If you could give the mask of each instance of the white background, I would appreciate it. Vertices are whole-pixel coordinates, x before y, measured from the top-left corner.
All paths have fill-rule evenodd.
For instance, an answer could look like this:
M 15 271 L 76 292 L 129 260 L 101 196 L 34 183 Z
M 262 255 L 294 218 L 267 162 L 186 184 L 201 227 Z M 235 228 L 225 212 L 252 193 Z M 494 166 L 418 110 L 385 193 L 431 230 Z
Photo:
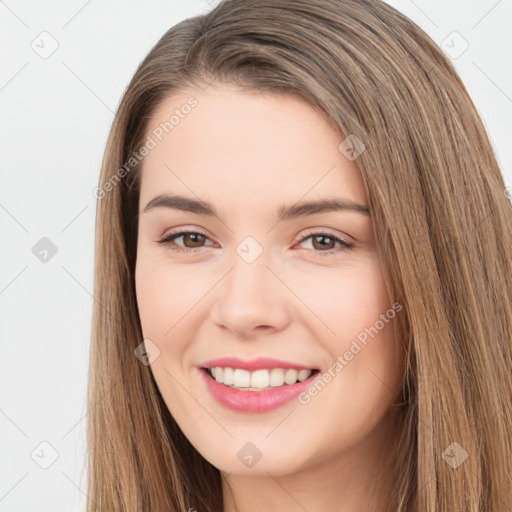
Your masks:
M 92 302 L 95 198 L 92 193 L 97 184 L 104 145 L 120 97 L 140 61 L 166 30 L 180 20 L 210 9 L 206 0 L 184 1 L 54 0 L 44 2 L 8 0 L 0 3 L 0 45 L 2 52 L 0 71 L 0 170 L 1 174 L 0 203 L 1 256 L 0 275 L 0 319 L 2 346 L 0 373 L 0 512 L 36 511 L 42 512 L 83 511 L 86 505 L 85 445 L 87 372 Z M 419 24 L 439 45 L 455 30 L 470 44 L 461 56 L 452 59 L 482 117 L 495 148 L 508 186 L 512 186 L 512 149 L 510 143 L 512 104 L 512 74 L 510 69 L 512 6 L 511 0 L 433 1 L 396 0 L 388 2 Z M 32 248 L 42 237 L 50 238 L 58 252 L 44 264 L 32 253 Z M 44 44 L 46 49 L 51 48 L 52 38 L 59 44 L 57 50 L 44 60 L 31 46 Z M 39 466 L 52 462 L 53 448 L 59 455 L 46 470 Z M 453 46 L 458 49 L 461 41 L 455 38 Z

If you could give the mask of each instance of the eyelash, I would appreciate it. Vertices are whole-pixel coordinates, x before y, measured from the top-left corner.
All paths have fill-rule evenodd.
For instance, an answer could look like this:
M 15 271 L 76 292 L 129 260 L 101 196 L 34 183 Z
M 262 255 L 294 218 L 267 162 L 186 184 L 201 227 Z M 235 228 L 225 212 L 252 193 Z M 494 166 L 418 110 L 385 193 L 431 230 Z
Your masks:
M 325 256 L 334 254 L 338 252 L 342 252 L 353 248 L 354 244 L 345 241 L 337 237 L 330 233 L 321 231 L 316 231 L 309 233 L 300 240 L 298 244 L 302 243 L 308 239 L 317 236 L 324 236 L 334 240 L 335 242 L 339 242 L 342 246 L 324 251 L 312 250 L 319 256 Z M 208 239 L 208 236 L 201 232 L 192 230 L 190 231 L 183 231 L 175 233 L 172 233 L 162 239 L 156 242 L 168 247 L 170 249 L 179 252 L 186 253 L 193 252 L 195 248 L 188 248 L 182 247 L 173 243 L 174 239 L 187 234 L 195 234 L 200 235 Z M 201 246 L 196 249 L 202 248 Z

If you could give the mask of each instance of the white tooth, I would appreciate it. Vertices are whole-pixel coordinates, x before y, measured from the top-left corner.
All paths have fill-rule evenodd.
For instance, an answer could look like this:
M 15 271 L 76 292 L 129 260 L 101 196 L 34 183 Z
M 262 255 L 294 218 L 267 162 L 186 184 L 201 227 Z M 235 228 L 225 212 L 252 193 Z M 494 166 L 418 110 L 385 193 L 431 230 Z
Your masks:
M 251 377 L 251 387 L 260 389 L 269 387 L 270 378 L 268 370 L 263 369 L 252 372 Z
M 208 369 L 209 372 L 216 381 L 225 385 L 240 388 L 248 388 L 252 391 L 272 387 L 277 387 L 281 386 L 285 383 L 290 385 L 294 384 L 298 381 L 302 381 L 306 379 L 311 375 L 312 371 L 307 369 L 298 371 L 293 369 L 274 368 L 269 370 L 263 369 L 252 372 L 246 370 L 229 368 L 214 367 Z
M 219 367 L 216 367 L 214 370 L 215 380 L 220 383 L 224 382 L 223 381 L 223 372 L 224 374 L 223 368 Z
M 297 377 L 299 381 L 303 381 L 308 378 L 311 374 L 312 373 L 311 370 L 305 369 L 303 369 L 298 372 L 298 377 Z
M 282 386 L 284 383 L 284 376 L 285 374 L 283 369 L 277 368 L 275 368 L 270 371 L 270 386 L 275 387 Z
M 293 369 L 288 369 L 290 370 L 287 370 L 284 376 L 284 381 L 288 384 L 295 384 L 297 380 L 297 375 L 298 375 L 297 371 Z
M 233 368 L 232 368 L 226 367 L 228 368 L 224 368 L 224 374 L 223 379 L 224 379 L 223 383 L 226 385 L 233 385 L 234 381 L 234 372 Z
M 235 387 L 250 387 L 251 375 L 249 371 L 241 369 L 234 369 L 233 383 Z

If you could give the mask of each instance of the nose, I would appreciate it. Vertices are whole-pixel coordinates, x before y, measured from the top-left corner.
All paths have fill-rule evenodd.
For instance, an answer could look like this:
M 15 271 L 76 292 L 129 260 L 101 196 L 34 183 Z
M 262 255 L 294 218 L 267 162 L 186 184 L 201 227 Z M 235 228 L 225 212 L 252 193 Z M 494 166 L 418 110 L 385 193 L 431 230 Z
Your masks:
M 248 263 L 237 256 L 233 259 L 233 267 L 222 280 L 218 287 L 215 303 L 211 310 L 211 318 L 215 325 L 230 331 L 239 338 L 250 338 L 266 333 L 277 332 L 286 328 L 290 321 L 290 292 L 277 277 L 274 269 L 270 270 L 267 266 L 267 261 L 263 254 L 254 263 Z

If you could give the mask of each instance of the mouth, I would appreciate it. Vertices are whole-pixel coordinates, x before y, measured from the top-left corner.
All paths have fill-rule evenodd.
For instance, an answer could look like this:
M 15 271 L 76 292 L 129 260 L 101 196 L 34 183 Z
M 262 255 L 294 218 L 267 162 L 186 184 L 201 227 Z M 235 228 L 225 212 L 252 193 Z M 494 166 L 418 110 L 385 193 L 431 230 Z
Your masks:
M 228 366 L 203 366 L 198 369 L 206 389 L 219 404 L 234 411 L 245 413 L 264 413 L 281 407 L 291 402 L 312 385 L 313 381 L 320 372 L 318 369 L 309 368 L 261 368 L 261 366 L 254 370 L 250 370 Z
M 201 370 L 212 380 L 229 388 L 241 391 L 259 392 L 271 390 L 294 385 L 307 380 L 319 372 L 318 369 L 275 368 L 261 369 L 252 371 L 240 368 L 214 366 L 216 367 L 202 367 Z

